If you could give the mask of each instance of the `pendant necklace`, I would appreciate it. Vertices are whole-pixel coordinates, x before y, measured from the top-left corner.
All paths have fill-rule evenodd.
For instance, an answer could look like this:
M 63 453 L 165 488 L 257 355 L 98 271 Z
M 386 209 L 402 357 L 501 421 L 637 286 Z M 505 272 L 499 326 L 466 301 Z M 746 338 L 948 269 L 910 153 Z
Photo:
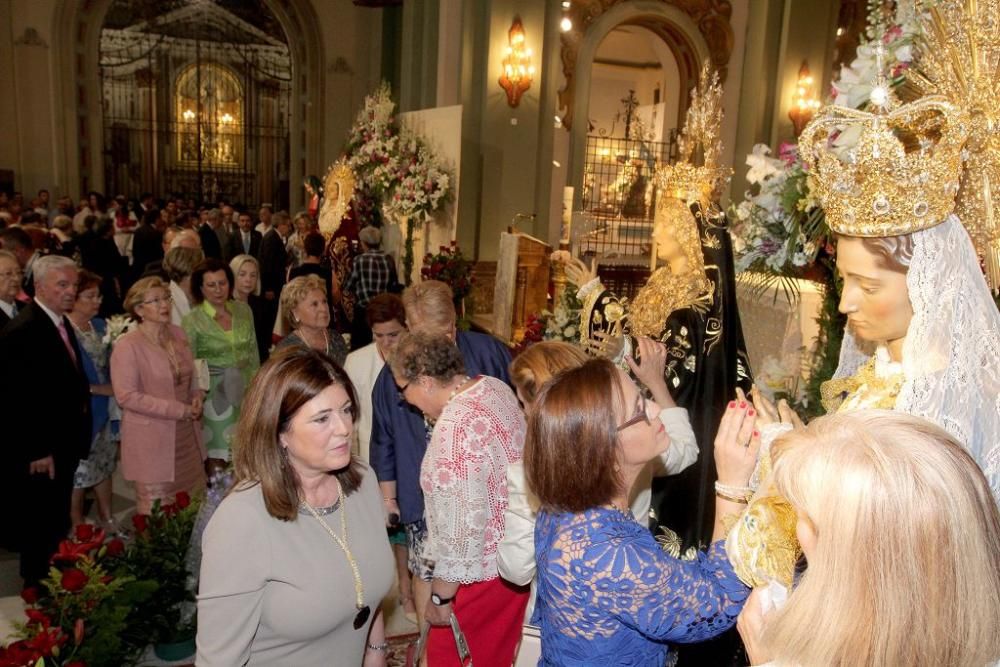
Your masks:
M 371 612 L 370 607 L 364 604 L 363 587 L 359 569 L 356 561 L 347 544 L 348 540 L 346 517 L 346 500 L 339 479 L 334 476 L 340 501 L 340 520 L 343 537 L 338 536 L 328 524 L 324 521 L 313 507 L 304 501 L 301 503 L 315 518 L 344 552 L 352 571 L 356 596 L 356 608 L 358 612 L 354 619 L 353 624 L 354 629 L 362 629 L 369 617 Z

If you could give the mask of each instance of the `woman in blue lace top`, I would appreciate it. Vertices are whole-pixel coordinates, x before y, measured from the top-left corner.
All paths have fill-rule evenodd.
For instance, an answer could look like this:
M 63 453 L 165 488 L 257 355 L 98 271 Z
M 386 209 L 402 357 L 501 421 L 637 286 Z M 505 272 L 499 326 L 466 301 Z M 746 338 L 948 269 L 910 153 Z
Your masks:
M 726 557 L 722 517 L 742 511 L 731 488 L 747 486 L 760 441 L 753 428 L 753 408 L 746 403 L 729 403 L 714 445 L 719 481 L 716 509 L 717 524 L 711 548 L 690 562 L 674 558 L 661 549 L 650 532 L 636 522 L 628 509 L 628 493 L 642 468 L 671 445 L 659 416 L 660 407 L 643 397 L 624 373 L 605 360 L 593 360 L 561 374 L 541 390 L 529 415 L 525 457 L 527 481 L 542 506 L 536 522 L 537 601 L 532 623 L 541 627 L 542 657 L 539 666 L 632 665 L 664 665 L 669 652 L 668 642 L 698 642 L 718 635 L 733 625 L 750 590 L 736 577 Z

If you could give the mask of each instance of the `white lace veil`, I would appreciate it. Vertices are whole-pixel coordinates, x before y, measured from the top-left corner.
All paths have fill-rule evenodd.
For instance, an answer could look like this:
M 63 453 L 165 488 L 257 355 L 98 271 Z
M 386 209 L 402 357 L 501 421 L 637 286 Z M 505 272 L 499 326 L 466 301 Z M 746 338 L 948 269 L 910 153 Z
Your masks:
M 907 283 L 913 316 L 902 351 L 905 380 L 896 401 L 895 409 L 928 419 L 944 428 L 963 444 L 982 468 L 996 497 L 1000 499 L 1000 315 L 985 281 L 971 240 L 958 218 L 952 214 L 943 224 L 913 234 L 914 248 L 907 276 Z M 835 378 L 852 375 L 870 357 L 871 351 L 846 329 Z

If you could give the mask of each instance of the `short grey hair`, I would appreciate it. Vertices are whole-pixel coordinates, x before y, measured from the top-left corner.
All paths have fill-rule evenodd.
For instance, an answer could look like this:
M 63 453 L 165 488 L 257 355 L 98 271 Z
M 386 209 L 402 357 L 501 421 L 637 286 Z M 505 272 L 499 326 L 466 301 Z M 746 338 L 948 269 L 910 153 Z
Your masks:
M 216 208 L 211 208 L 207 213 L 208 219 L 213 220 L 218 220 L 221 218 L 222 214 L 220 210 Z
M 68 216 L 60 214 L 60 215 L 55 216 L 52 226 L 65 232 L 73 229 L 73 220 Z
M 32 270 L 34 283 L 36 286 L 43 283 L 51 272 L 60 270 L 71 269 L 75 272 L 79 271 L 77 264 L 70 258 L 59 255 L 47 255 L 39 258 L 33 263 Z
M 382 235 L 380 230 L 376 227 L 369 225 L 360 230 L 359 235 L 360 240 L 367 246 L 371 248 L 377 248 L 381 245 Z

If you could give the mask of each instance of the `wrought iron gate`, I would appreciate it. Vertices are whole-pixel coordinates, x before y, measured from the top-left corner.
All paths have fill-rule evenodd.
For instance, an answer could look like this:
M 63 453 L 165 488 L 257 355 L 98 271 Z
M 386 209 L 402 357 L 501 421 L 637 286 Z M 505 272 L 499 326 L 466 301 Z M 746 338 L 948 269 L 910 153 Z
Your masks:
M 255 205 L 266 201 L 284 209 L 289 201 L 289 125 L 292 67 L 286 38 L 274 16 L 261 0 L 114 0 L 102 30 L 100 56 L 102 79 L 105 183 L 109 194 L 136 197 L 143 191 L 161 195 L 170 194 L 202 202 L 225 201 Z

